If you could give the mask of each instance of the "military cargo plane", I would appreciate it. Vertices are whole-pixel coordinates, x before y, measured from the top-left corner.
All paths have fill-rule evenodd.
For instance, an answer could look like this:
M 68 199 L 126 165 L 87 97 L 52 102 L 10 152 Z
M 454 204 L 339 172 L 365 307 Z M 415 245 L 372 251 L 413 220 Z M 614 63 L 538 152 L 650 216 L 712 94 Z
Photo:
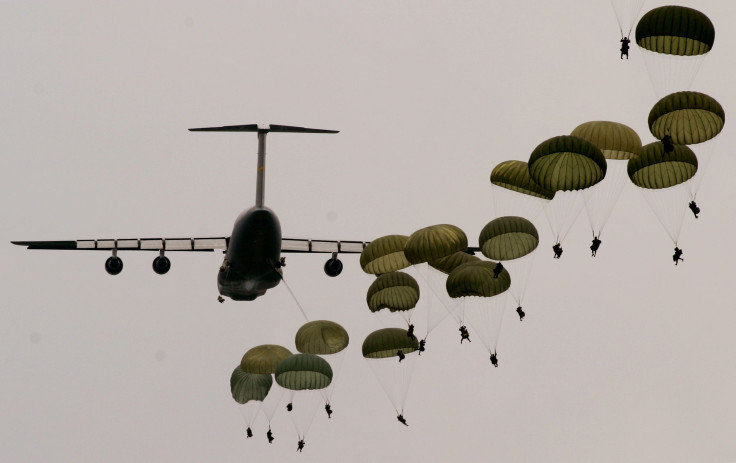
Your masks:
M 276 214 L 264 205 L 265 179 L 266 137 L 270 132 L 332 134 L 339 131 L 279 125 L 239 125 L 188 129 L 194 132 L 256 132 L 258 139 L 257 181 L 255 205 L 241 213 L 237 218 L 230 236 L 211 237 L 107 239 L 92 239 L 65 241 L 15 241 L 11 243 L 33 249 L 58 250 L 95 250 L 112 252 L 105 263 L 105 270 L 112 275 L 118 275 L 123 269 L 123 261 L 118 255 L 119 251 L 145 250 L 159 252 L 153 261 L 153 270 L 158 274 L 165 274 L 171 269 L 171 263 L 166 253 L 170 251 L 208 251 L 221 250 L 226 255 L 217 275 L 220 302 L 224 301 L 223 296 L 240 301 L 251 301 L 265 294 L 267 290 L 277 286 L 282 279 L 282 267 L 286 264 L 282 253 L 328 253 L 332 255 L 324 265 L 324 271 L 328 276 L 335 277 L 341 273 L 344 264 L 337 258 L 340 253 L 360 253 L 368 243 L 357 241 L 337 241 L 282 238 L 280 223 Z

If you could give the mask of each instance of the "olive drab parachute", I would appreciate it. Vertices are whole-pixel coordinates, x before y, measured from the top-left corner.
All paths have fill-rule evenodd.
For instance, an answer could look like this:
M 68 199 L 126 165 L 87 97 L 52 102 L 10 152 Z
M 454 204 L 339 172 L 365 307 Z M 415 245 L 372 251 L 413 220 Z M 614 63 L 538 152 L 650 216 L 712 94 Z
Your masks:
M 257 374 L 245 373 L 238 364 L 231 375 L 230 382 L 231 394 L 233 398 L 240 406 L 239 408 L 243 417 L 247 427 L 251 428 L 256 417 L 273 384 L 273 380 L 271 374 Z
M 342 326 L 335 322 L 326 320 L 319 320 L 309 322 L 301 326 L 297 332 L 295 338 L 295 343 L 297 350 L 301 353 L 319 355 L 329 362 L 333 372 L 332 380 L 328 386 L 322 390 L 322 395 L 326 403 L 330 403 L 335 384 L 340 372 L 345 355 L 346 349 L 349 343 L 349 336 L 346 330 Z
M 295 337 L 295 344 L 297 349 L 300 353 L 304 353 L 318 355 L 329 355 L 338 353 L 344 350 L 349 344 L 349 336 L 346 330 L 340 324 L 327 320 L 315 320 L 307 323 L 301 326 Z
M 556 242 L 559 244 L 563 242 L 566 235 L 575 222 L 584 205 L 579 192 L 598 183 L 605 177 L 607 169 L 606 161 L 600 149 L 587 140 L 574 136 L 564 135 L 551 138 L 539 144 L 531 153 L 528 163 L 530 177 L 542 187 L 556 192 L 555 199 L 548 204 L 545 211 Z
M 530 220 L 534 220 L 555 195 L 555 192 L 542 187 L 531 178 L 528 165 L 525 161 L 509 160 L 500 163 L 493 168 L 490 177 L 493 193 L 495 216 L 520 215 Z
M 702 63 L 702 59 L 713 47 L 715 36 L 715 29 L 709 18 L 700 11 L 687 7 L 670 5 L 656 8 L 646 13 L 640 20 L 636 28 L 636 42 L 642 52 L 656 94 L 660 96 L 676 91 L 689 89 Z
M 371 274 L 384 274 L 404 269 L 410 265 L 404 254 L 404 248 L 409 237 L 402 235 L 388 235 L 379 238 L 366 245 L 361 254 L 360 259 L 360 265 L 364 272 Z
M 231 392 L 233 399 L 240 404 L 245 404 L 251 401 L 263 401 L 271 388 L 273 381 L 271 374 L 257 374 L 245 373 L 239 365 L 233 370 L 230 381 Z
M 523 217 L 505 216 L 492 220 L 482 230 L 479 237 L 479 245 L 484 256 L 497 261 L 504 261 L 518 259 L 532 252 L 539 245 L 539 238 L 537 230 L 533 223 Z
M 416 306 L 420 296 L 420 287 L 416 280 L 410 275 L 404 272 L 391 272 L 379 276 L 370 286 L 367 293 L 367 303 L 371 312 L 378 312 L 386 309 L 390 312 L 399 312 L 408 324 L 410 323 L 412 310 Z
M 674 151 L 665 154 L 662 142 L 653 142 L 642 147 L 640 156 L 631 159 L 628 163 L 628 175 L 634 185 L 638 187 L 644 197 L 669 235 L 675 245 L 677 245 L 683 218 L 687 208 L 688 191 L 684 184 L 694 176 L 698 169 L 698 160 L 692 150 L 684 145 L 674 145 Z
M 300 353 L 287 357 L 279 363 L 274 374 L 276 382 L 288 391 L 290 404 L 292 404 L 292 408 L 289 412 L 299 439 L 304 439 L 310 427 L 317 409 L 323 401 L 321 391 L 331 384 L 333 376 L 332 368 L 326 360 L 317 355 Z
M 404 247 L 404 254 L 409 263 L 414 264 L 424 263 L 448 256 L 458 251 L 462 251 L 468 248 L 468 244 L 467 237 L 461 229 L 453 225 L 443 224 L 430 226 L 419 230 L 411 234 Z
M 582 138 L 592 143 L 600 149 L 607 162 L 606 177 L 595 186 L 583 190 L 583 198 L 593 237 L 600 237 L 605 226 L 624 187 L 627 183 L 627 166 L 628 160 L 638 156 L 641 150 L 642 144 L 640 137 L 634 130 L 624 124 L 608 121 L 592 121 L 581 124 L 572 131 L 571 135 Z
M 689 186 L 690 199 L 695 199 L 705 173 L 715 149 L 715 138 L 721 131 L 725 123 L 725 113 L 721 105 L 713 98 L 703 93 L 683 91 L 668 95 L 661 99 L 655 104 L 650 112 L 648 120 L 651 133 L 658 139 L 662 139 L 666 135 L 670 135 L 674 144 L 690 145 L 696 154 L 699 162 L 698 171 Z
M 539 144 L 532 152 L 528 161 L 530 177 L 538 184 L 547 190 L 560 191 L 582 190 L 594 185 L 603 179 L 606 173 L 606 161 L 600 149 L 588 141 L 579 137 L 564 135 L 551 138 Z
M 608 121 L 591 121 L 578 125 L 571 133 L 571 135 L 587 140 L 600 149 L 603 156 L 606 160 L 628 160 L 639 155 L 642 145 L 639 135 L 632 129 L 624 124 Z
M 665 153 L 663 146 L 659 141 L 643 146 L 640 156 L 629 161 L 628 166 L 628 174 L 633 184 L 643 189 L 664 189 L 678 185 L 692 178 L 698 168 L 698 161 L 692 150 L 684 145 L 675 145 L 673 153 Z
M 419 348 L 417 338 L 407 336 L 406 330 L 399 328 L 383 328 L 375 331 L 369 334 L 364 341 L 362 347 L 362 353 L 364 358 L 373 359 L 382 359 L 397 356 L 400 349 L 404 355 L 415 351 Z
M 683 91 L 668 95 L 661 99 L 655 104 L 650 112 L 648 119 L 649 128 L 654 137 L 661 140 L 665 135 L 671 135 L 673 144 L 689 145 L 701 143 L 711 139 L 720 133 L 725 123 L 725 113 L 721 105 L 713 98 L 705 94 L 696 92 Z
M 497 263 L 492 261 L 479 261 L 463 264 L 452 271 L 447 279 L 446 287 L 449 295 L 462 301 L 461 312 L 463 321 L 467 320 L 470 324 L 473 331 L 479 335 L 480 339 L 490 353 L 495 354 L 506 302 L 506 293 L 511 285 L 511 278 L 509 273 L 505 268 L 494 278 L 494 271 Z
M 328 362 L 317 355 L 300 353 L 291 355 L 280 362 L 274 374 L 277 383 L 284 388 L 291 390 L 312 390 L 321 389 L 328 386 L 332 380 L 333 374 L 332 370 Z
M 403 414 L 406 398 L 412 375 L 418 356 L 419 343 L 415 336 L 407 336 L 407 330 L 399 328 L 383 328 L 370 333 L 365 339 L 362 346 L 362 355 L 389 399 L 397 414 Z M 402 361 L 399 355 L 399 350 L 404 357 Z
M 532 222 L 522 217 L 510 216 L 505 216 L 492 220 L 482 230 L 479 237 L 479 244 L 482 254 L 492 260 L 502 261 L 507 270 L 515 276 L 508 293 L 514 298 L 518 308 L 522 305 L 528 278 L 534 259 L 533 251 L 538 247 L 539 241 L 538 231 Z
M 498 295 L 509 289 L 511 282 L 510 274 L 505 270 L 501 272 L 497 278 L 494 278 L 493 271 L 497 262 L 479 260 L 478 262 L 470 262 L 459 266 L 448 275 L 446 286 L 448 294 L 453 298 L 470 297 L 470 296 L 488 298 Z
M 267 344 L 257 346 L 250 349 L 245 353 L 241 361 L 241 367 L 243 371 L 247 373 L 264 374 L 273 374 L 277 366 L 283 359 L 292 355 L 290 351 L 282 346 Z

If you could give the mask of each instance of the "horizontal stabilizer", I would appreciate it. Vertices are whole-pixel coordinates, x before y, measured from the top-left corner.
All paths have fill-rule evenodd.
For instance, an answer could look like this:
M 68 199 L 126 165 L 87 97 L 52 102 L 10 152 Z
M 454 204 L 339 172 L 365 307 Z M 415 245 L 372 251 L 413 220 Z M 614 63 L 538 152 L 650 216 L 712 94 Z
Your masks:
M 280 132 L 303 133 L 338 133 L 339 131 L 332 130 L 316 129 L 300 127 L 279 125 L 267 125 L 259 127 L 259 124 L 250 124 L 246 125 L 237 125 L 216 127 L 196 128 L 189 129 L 189 131 L 225 132 Z

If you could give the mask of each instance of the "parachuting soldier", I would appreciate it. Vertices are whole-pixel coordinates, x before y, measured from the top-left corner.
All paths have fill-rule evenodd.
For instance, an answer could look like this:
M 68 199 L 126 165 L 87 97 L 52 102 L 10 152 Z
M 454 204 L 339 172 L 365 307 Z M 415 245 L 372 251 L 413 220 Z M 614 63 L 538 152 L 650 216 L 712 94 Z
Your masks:
M 688 206 L 693 213 L 696 219 L 698 218 L 698 214 L 700 213 L 700 209 L 697 205 L 694 200 L 689 203 L 689 206 Z
M 399 414 L 397 417 L 397 419 L 398 421 L 406 426 L 408 426 L 408 425 L 404 417 L 403 418 L 403 414 Z
M 414 337 L 414 325 L 410 323 L 407 332 L 407 336 L 410 338 Z
M 553 244 L 554 258 L 559 259 L 563 252 L 562 248 L 560 243 L 558 243 L 554 245 Z
M 662 143 L 664 148 L 664 152 L 665 154 L 670 153 L 674 151 L 674 146 L 672 138 L 670 134 L 666 134 L 661 140 Z
M 500 275 L 504 268 L 501 262 L 498 262 L 494 268 L 493 271 L 493 277 L 494 279 L 498 278 L 499 275 L 499 273 Z
M 677 266 L 678 262 L 679 261 L 683 261 L 685 260 L 681 257 L 683 252 L 679 247 L 675 247 L 674 253 L 673 256 L 673 260 Z
M 471 341 L 469 337 L 469 332 L 466 326 L 464 325 L 462 325 L 459 329 L 459 330 L 461 334 L 461 345 L 464 339 L 465 340 L 467 339 L 470 343 Z
M 621 55 L 620 59 L 624 59 L 623 58 L 625 55 L 628 61 L 628 56 L 630 39 L 628 37 L 624 37 L 620 40 L 621 44 L 621 47 L 620 52 L 621 50 Z
M 305 445 L 305 443 L 303 439 L 300 439 L 298 442 L 298 446 L 297 451 L 301 453 Z
M 331 418 L 332 411 L 331 406 L 329 403 L 326 403 L 325 406 L 325 410 L 328 415 L 328 418 Z
M 426 341 L 427 340 L 423 339 L 419 341 L 419 349 L 418 347 L 419 354 L 417 355 L 421 355 L 422 354 L 420 353 L 425 351 L 425 347 Z
M 289 403 L 288 403 L 286 407 L 287 411 L 291 412 L 293 408 L 293 404 L 291 402 Z
M 273 434 L 270 428 L 270 426 L 267 432 L 267 438 L 270 444 L 272 443 L 274 439 Z
M 498 360 L 497 353 L 494 351 L 490 356 L 490 360 L 493 365 L 497 368 L 498 366 Z
M 405 355 L 401 349 L 399 349 L 396 354 L 399 358 L 399 362 L 400 362 L 405 359 Z
M 525 316 L 525 313 L 522 308 L 521 306 L 520 306 L 516 308 L 516 312 L 517 312 L 520 318 L 520 321 L 524 321 L 523 320 Z
M 592 240 L 592 244 L 590 248 L 592 252 L 592 256 L 595 257 L 596 253 L 600 246 L 601 242 L 601 240 L 597 237 L 599 236 L 594 236 L 594 239 Z
M 248 438 L 254 437 L 252 431 L 250 427 L 247 427 L 246 433 L 247 437 Z

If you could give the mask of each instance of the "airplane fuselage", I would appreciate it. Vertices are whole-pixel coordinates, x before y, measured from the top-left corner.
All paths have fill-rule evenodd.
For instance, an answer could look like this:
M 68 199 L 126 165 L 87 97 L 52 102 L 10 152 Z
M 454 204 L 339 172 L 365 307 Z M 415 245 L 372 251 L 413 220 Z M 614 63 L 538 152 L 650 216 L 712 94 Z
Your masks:
M 218 274 L 217 281 L 220 294 L 235 300 L 242 300 L 249 301 L 265 294 L 267 290 L 278 285 L 281 280 L 280 256 L 281 248 L 281 227 L 277 216 L 272 210 L 266 207 L 253 206 L 239 215 L 235 222 L 226 252 L 226 256 Z

